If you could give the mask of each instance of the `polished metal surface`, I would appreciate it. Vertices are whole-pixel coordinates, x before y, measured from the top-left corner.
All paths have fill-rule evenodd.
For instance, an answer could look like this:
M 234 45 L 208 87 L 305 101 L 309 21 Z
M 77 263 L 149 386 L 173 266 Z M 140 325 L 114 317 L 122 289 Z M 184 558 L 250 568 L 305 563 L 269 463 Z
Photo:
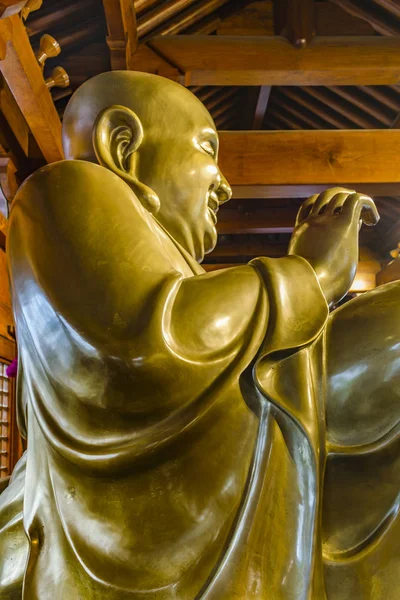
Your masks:
M 29 445 L 0 501 L 0 600 L 349 600 L 394 600 L 400 593 L 399 451 L 400 285 L 397 281 L 351 301 L 329 315 L 329 307 L 347 292 L 357 269 L 359 220 L 373 224 L 378 218 L 372 199 L 339 187 L 312 198 L 301 208 L 287 258 L 257 258 L 247 265 L 206 274 L 198 262 L 217 242 L 216 221 L 219 204 L 230 199 L 231 191 L 217 165 L 218 139 L 213 121 L 201 103 L 189 91 L 168 80 L 142 73 L 116 72 L 103 74 L 84 84 L 72 98 L 64 118 L 64 147 L 68 160 L 43 167 L 24 183 L 12 205 L 8 250 L 19 351 L 18 424 Z

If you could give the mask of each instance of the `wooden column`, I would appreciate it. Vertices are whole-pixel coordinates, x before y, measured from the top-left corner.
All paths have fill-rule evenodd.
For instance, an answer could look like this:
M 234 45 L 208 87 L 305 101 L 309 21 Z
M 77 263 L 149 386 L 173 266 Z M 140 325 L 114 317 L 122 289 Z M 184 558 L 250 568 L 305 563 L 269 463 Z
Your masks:
M 284 35 L 294 46 L 300 49 L 306 47 L 310 42 L 315 34 L 315 9 L 314 0 L 274 0 L 274 26 L 276 35 Z
M 103 0 L 104 7 L 109 35 L 107 39 L 107 43 L 110 49 L 112 70 L 122 70 L 132 68 L 132 57 L 136 50 L 138 41 L 137 32 L 136 14 L 133 0 Z

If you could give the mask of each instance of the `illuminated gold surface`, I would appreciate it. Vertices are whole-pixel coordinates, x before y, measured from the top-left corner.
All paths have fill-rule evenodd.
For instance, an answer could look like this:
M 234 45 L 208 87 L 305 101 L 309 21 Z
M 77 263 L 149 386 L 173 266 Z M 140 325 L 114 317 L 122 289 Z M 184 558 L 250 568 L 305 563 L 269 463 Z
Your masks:
M 212 119 L 196 97 L 173 82 L 144 74 L 112 72 L 89 81 L 75 94 L 64 117 L 64 147 L 69 160 L 43 167 L 24 183 L 13 203 L 8 248 L 19 349 L 19 423 L 29 446 L 0 502 L 0 599 L 37 600 L 195 600 L 395 600 L 400 581 L 399 461 L 399 283 L 390 284 L 350 302 L 329 316 L 328 307 L 345 294 L 357 269 L 359 216 L 372 223 L 378 218 L 372 200 L 339 188 L 309 200 L 300 212 L 288 258 L 257 258 L 248 265 L 206 274 L 198 262 L 216 243 L 215 217 L 219 203 L 228 200 L 231 192 L 217 165 L 217 136 Z

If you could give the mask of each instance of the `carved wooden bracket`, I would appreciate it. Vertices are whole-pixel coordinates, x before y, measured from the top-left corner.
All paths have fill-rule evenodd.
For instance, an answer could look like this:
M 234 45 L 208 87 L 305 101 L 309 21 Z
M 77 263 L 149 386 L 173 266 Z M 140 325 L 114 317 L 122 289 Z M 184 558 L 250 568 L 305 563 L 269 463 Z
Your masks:
M 23 9 L 22 10 L 21 14 L 24 21 L 27 19 L 31 12 L 33 12 L 37 10 L 42 6 L 43 0 L 27 0 Z

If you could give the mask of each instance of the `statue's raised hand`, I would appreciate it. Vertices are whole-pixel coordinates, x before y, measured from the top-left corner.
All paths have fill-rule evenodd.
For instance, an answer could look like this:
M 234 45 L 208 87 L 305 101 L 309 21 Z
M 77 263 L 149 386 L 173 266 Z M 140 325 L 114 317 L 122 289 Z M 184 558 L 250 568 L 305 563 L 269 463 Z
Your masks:
M 304 202 L 299 211 L 294 231 L 289 246 L 289 254 L 301 256 L 307 260 L 315 270 L 328 304 L 332 305 L 343 297 L 351 287 L 357 268 L 359 249 L 358 235 L 361 224 L 374 225 L 379 221 L 379 214 L 373 201 L 370 197 L 340 187 L 330 189 L 319 195 L 314 195 Z

